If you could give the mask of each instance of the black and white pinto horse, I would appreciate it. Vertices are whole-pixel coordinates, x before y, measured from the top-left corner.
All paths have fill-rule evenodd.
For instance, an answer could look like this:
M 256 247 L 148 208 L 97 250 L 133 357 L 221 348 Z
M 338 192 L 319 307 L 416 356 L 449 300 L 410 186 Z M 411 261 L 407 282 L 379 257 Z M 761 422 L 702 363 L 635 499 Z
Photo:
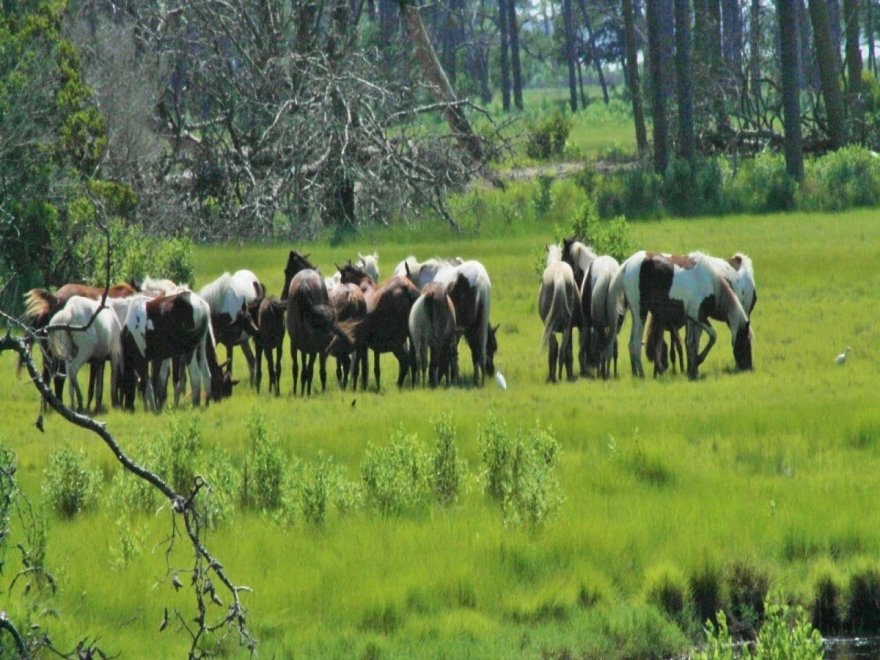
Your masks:
M 749 317 L 735 291 L 719 267 L 716 259 L 701 253 L 692 253 L 686 256 L 669 255 L 640 251 L 628 258 L 621 266 L 611 283 L 611 303 L 620 315 L 627 307 L 631 310 L 633 319 L 629 347 L 633 375 L 644 377 L 640 353 L 646 318 L 649 312 L 661 328 L 686 326 L 687 375 L 692 379 L 697 378 L 699 365 L 703 362 L 718 338 L 709 322 L 710 318 L 725 321 L 731 330 L 734 357 L 737 367 L 742 370 L 752 370 L 751 334 Z M 703 350 L 699 350 L 700 334 L 705 330 L 709 336 L 709 342 Z M 756 299 L 752 276 L 747 276 L 752 282 L 750 298 L 752 308 Z M 745 292 L 747 286 L 742 282 L 741 290 Z

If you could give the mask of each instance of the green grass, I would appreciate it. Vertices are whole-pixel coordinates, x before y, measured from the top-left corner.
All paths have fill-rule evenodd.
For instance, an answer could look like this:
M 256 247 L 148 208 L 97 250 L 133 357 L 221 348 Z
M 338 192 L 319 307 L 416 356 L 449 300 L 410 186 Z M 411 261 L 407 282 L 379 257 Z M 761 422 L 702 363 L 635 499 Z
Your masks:
M 621 354 L 619 379 L 548 385 L 536 301 L 535 257 L 564 216 L 506 224 L 492 219 L 466 237 L 451 237 L 441 228 L 376 233 L 352 245 L 214 246 L 199 248 L 196 257 L 199 285 L 227 270 L 250 267 L 277 295 L 288 248 L 304 249 L 328 272 L 334 263 L 378 247 L 384 274 L 406 255 L 459 255 L 483 260 L 493 280 L 493 323 L 501 323 L 497 361 L 509 389 L 395 390 L 396 364 L 385 356 L 382 393 L 340 392 L 332 382 L 326 393 L 305 401 L 290 397 L 290 357 L 284 356 L 281 397 L 258 396 L 242 384 L 231 401 L 196 412 L 206 447 L 221 445 L 239 459 L 247 449 L 246 417 L 255 406 L 262 409 L 286 451 L 308 461 L 326 453 L 355 481 L 368 444 L 385 444 L 401 426 L 432 447 L 431 419 L 452 412 L 460 454 L 469 461 L 467 489 L 457 505 L 386 518 L 365 511 L 329 516 L 324 528 L 276 523 L 270 516 L 238 512 L 233 524 L 208 539 L 234 579 L 255 589 L 244 599 L 264 656 L 521 657 L 567 653 L 597 657 L 680 653 L 692 643 L 690 633 L 645 600 L 646 577 L 669 570 L 687 580 L 713 566 L 723 573 L 737 562 L 768 572 L 772 591 L 811 603 L 813 567 L 832 565 L 844 576 L 880 551 L 880 532 L 874 516 L 880 420 L 875 392 L 880 340 L 876 309 L 880 272 L 874 267 L 880 232 L 873 210 L 834 215 L 749 216 L 649 222 L 632 226 L 635 245 L 674 253 L 699 248 L 722 256 L 741 249 L 754 259 L 759 296 L 755 316 L 754 373 L 733 374 L 729 334 L 724 328 L 696 383 L 675 376 L 637 381 L 629 375 L 629 358 Z M 158 629 L 165 605 L 193 606 L 184 589 L 176 595 L 166 581 L 162 542 L 171 528 L 166 511 L 133 522 L 147 534 L 143 553 L 123 569 L 112 567 L 117 533 L 108 505 L 68 522 L 50 516 L 48 562 L 62 586 L 53 603 L 60 616 L 44 621 L 62 647 L 71 647 L 84 635 L 98 636 L 104 650 L 124 656 L 184 654 L 187 637 Z M 482 495 L 477 434 L 491 410 L 511 428 L 550 424 L 563 447 L 557 473 L 566 499 L 556 519 L 539 531 L 503 526 L 500 510 Z M 116 470 L 112 457 L 97 440 L 49 415 L 44 435 L 34 428 L 38 399 L 25 379 L 15 380 L 13 358 L 7 354 L 0 364 L 6 386 L 0 404 L 2 442 L 18 452 L 22 485 L 36 502 L 49 454 L 62 443 L 80 448 L 110 477 Z M 106 422 L 124 446 L 167 425 L 167 418 L 138 413 L 110 413 Z M 832 360 L 847 344 L 857 351 L 842 369 Z M 18 613 L 17 598 L 4 591 L 0 607 Z M 236 374 L 245 377 L 243 358 L 236 354 Z M 189 558 L 181 551 L 172 564 L 185 567 Z M 466 348 L 461 363 L 471 372 Z

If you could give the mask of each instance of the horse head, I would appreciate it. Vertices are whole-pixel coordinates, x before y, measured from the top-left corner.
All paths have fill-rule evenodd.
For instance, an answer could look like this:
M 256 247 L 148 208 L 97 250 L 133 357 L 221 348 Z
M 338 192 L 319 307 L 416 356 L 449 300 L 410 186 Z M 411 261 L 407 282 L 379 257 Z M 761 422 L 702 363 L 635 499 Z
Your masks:
M 367 273 L 355 266 L 350 262 L 338 270 L 341 276 L 341 283 L 346 284 L 350 283 L 359 286 L 366 284 L 375 286 L 375 283 Z
M 501 324 L 497 324 L 494 328 L 490 325 L 488 329 L 486 347 L 486 372 L 489 376 L 493 376 L 495 374 L 496 370 L 494 363 L 494 357 L 498 347 L 496 333 Z
M 738 369 L 745 371 L 753 370 L 751 339 L 750 323 L 746 322 L 737 329 L 733 342 L 733 349 L 735 361 Z

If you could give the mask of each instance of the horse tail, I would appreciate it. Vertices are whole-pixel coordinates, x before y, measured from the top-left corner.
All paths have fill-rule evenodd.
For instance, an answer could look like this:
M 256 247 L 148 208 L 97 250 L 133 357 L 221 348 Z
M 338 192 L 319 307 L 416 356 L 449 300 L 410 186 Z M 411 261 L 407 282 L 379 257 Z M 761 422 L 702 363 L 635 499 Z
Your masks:
M 626 260 L 615 273 L 608 286 L 608 291 L 606 299 L 606 311 L 609 322 L 613 320 L 619 328 L 621 318 L 625 313 L 629 302 L 626 297 L 625 292 L 625 274 L 627 266 Z
M 62 302 L 54 295 L 47 290 L 36 288 L 27 292 L 24 298 L 26 307 L 24 315 L 24 320 L 34 327 L 38 329 L 47 325 L 52 315 L 62 307 Z
M 72 360 L 76 355 L 77 349 L 69 330 L 63 328 L 59 328 L 48 333 L 48 343 L 49 351 L 58 359 L 65 362 Z M 70 325 L 72 322 L 72 316 L 69 310 L 62 310 L 53 316 L 54 325 Z
M 563 272 L 558 268 L 553 277 L 553 288 L 551 302 L 545 321 L 545 326 L 542 338 L 542 348 L 546 348 L 557 324 L 558 320 L 563 320 L 565 316 L 571 317 L 571 308 L 566 293 L 566 282 Z

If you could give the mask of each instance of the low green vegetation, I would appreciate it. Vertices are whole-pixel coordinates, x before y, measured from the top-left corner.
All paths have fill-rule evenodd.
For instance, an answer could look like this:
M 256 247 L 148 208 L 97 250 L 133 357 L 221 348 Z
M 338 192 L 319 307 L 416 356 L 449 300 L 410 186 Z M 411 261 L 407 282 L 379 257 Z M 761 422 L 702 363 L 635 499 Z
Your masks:
M 195 249 L 195 277 L 204 283 L 226 270 L 249 267 L 277 294 L 288 249 L 304 249 L 323 269 L 377 248 L 383 274 L 405 256 L 458 255 L 483 260 L 493 281 L 492 323 L 500 323 L 497 363 L 508 387 L 472 387 L 341 392 L 334 383 L 308 400 L 291 397 L 290 358 L 285 351 L 280 398 L 249 389 L 244 361 L 236 352 L 235 375 L 243 380 L 230 400 L 200 411 L 109 413 L 107 426 L 133 456 L 184 485 L 198 474 L 210 483 L 211 546 L 234 580 L 254 588 L 244 599 L 262 655 L 321 657 L 676 657 L 705 644 L 704 625 L 725 622 L 731 635 L 783 633 L 768 602 L 802 605 L 804 618 L 825 634 L 872 633 L 880 629 L 880 532 L 873 517 L 880 431 L 875 383 L 880 330 L 876 323 L 878 222 L 873 211 L 713 217 L 628 223 L 625 235 L 631 247 L 677 252 L 699 249 L 722 256 L 741 250 L 754 259 L 759 297 L 753 318 L 755 372 L 735 374 L 728 332 L 723 327 L 696 383 L 676 374 L 640 381 L 630 377 L 624 325 L 618 378 L 548 385 L 540 341 L 535 264 L 558 232 L 572 227 L 587 198 L 575 180 L 472 193 L 458 200 L 466 232 L 454 236 L 439 226 L 368 233 L 345 245 L 212 246 Z M 51 413 L 44 418 L 45 434 L 34 429 L 38 398 L 8 356 L 1 364 L 3 444 L 17 451 L 19 482 L 48 520 L 46 563 L 61 585 L 49 604 L 59 616 L 38 618 L 62 648 L 72 648 L 85 634 L 97 638 L 109 654 L 171 656 L 184 654 L 188 638 L 174 621 L 160 634 L 164 607 L 192 608 L 192 598 L 163 579 L 190 562 L 181 547 L 167 556 L 168 508 L 133 486 L 104 446 Z M 70 501 L 94 501 L 67 516 L 50 493 L 85 484 Z M 61 465 L 93 474 L 95 501 L 86 480 L 48 479 Z M 11 617 L 27 620 L 17 589 L 0 600 Z M 842 368 L 833 359 L 847 344 L 857 350 Z M 235 640 L 225 640 L 216 651 L 234 653 Z M 470 355 L 462 348 L 463 371 L 470 374 Z

